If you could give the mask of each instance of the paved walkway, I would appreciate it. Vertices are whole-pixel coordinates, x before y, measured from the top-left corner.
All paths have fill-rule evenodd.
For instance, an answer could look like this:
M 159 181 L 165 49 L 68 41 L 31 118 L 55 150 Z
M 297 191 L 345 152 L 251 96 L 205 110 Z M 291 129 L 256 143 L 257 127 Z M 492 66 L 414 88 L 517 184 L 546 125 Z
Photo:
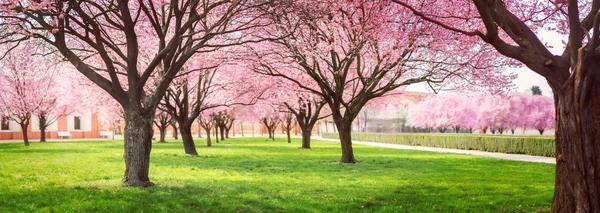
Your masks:
M 413 150 L 428 151 L 446 153 L 450 153 L 467 154 L 477 156 L 489 157 L 496 158 L 519 161 L 534 162 L 556 164 L 555 158 L 538 156 L 534 156 L 517 154 L 510 154 L 489 152 L 470 150 L 449 149 L 443 148 L 439 148 L 419 146 L 413 146 L 393 144 L 381 143 L 373 142 L 353 141 L 352 144 L 357 144 L 371 146 L 381 147 L 397 149 Z M 314 138 L 325 141 L 338 142 L 340 141 L 337 139 L 331 139 L 321 138 L 317 136 Z

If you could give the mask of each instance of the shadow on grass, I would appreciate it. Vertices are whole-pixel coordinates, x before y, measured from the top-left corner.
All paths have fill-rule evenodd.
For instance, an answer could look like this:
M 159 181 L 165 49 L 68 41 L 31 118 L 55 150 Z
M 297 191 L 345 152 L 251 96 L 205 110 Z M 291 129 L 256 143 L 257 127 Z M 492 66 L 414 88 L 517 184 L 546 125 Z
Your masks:
M 481 210 L 493 212 L 503 211 L 507 209 L 544 209 L 543 205 L 529 201 L 540 196 L 531 197 L 521 196 L 516 197 L 522 201 L 521 206 L 507 206 L 506 200 L 516 199 L 510 191 L 496 190 L 487 192 L 483 196 L 466 188 L 417 183 L 417 184 L 406 183 L 402 185 L 389 187 L 383 186 L 372 188 L 351 185 L 333 191 L 321 185 L 316 185 L 321 187 L 311 187 L 301 184 L 292 184 L 287 186 L 303 188 L 291 189 L 280 189 L 276 183 L 271 183 L 267 180 L 226 181 L 220 180 L 217 184 L 197 182 L 190 182 L 186 184 L 166 183 L 148 188 L 134 188 L 124 187 L 119 184 L 113 184 L 105 188 L 87 185 L 87 183 L 70 187 L 47 187 L 31 190 L 5 190 L 0 197 L 0 211 L 13 212 L 19 211 L 62 212 L 201 212 L 370 212 L 462 212 L 466 209 Z M 378 190 L 370 195 L 364 191 Z
M 140 189 L 121 186 L 113 186 L 106 189 L 82 186 L 66 187 L 47 187 L 35 190 L 13 190 L 4 191 L 0 197 L 0 211 L 5 212 L 315 212 L 318 208 L 319 201 L 306 201 L 296 204 L 294 200 L 285 200 L 280 196 L 256 189 L 254 185 L 239 181 L 222 183 L 229 186 L 225 189 L 218 187 L 211 187 L 210 185 L 188 184 L 180 186 L 162 186 L 158 185 L 153 187 Z

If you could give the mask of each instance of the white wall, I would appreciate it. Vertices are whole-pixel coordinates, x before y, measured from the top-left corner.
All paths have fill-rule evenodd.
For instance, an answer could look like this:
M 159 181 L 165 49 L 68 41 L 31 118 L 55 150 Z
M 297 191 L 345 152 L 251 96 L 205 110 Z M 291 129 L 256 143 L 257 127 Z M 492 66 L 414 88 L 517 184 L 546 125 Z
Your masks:
M 0 132 L 19 132 L 21 131 L 20 126 L 19 124 L 11 119 L 9 119 L 9 130 L 0 130 Z
M 32 116 L 30 123 L 31 123 L 32 131 L 33 132 L 40 132 L 39 123 L 39 118 L 36 116 Z M 47 131 L 57 131 L 58 129 L 58 121 L 55 121 L 55 122 L 48 126 L 46 130 Z
M 81 113 L 74 113 L 70 115 L 67 116 L 67 127 L 68 131 L 75 131 L 73 132 L 80 131 L 91 131 L 92 129 L 92 112 L 88 110 L 88 111 Z M 81 116 L 81 130 L 75 130 L 74 127 L 74 117 L 76 116 Z

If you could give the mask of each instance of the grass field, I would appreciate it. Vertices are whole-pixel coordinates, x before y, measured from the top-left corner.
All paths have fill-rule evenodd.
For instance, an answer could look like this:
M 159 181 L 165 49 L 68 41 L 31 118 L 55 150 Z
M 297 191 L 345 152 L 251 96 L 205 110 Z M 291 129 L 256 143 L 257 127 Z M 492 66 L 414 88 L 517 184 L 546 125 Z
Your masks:
M 260 138 L 231 138 L 207 149 L 201 139 L 197 144 L 199 157 L 184 156 L 182 142 L 154 143 L 151 160 L 150 178 L 157 185 L 149 188 L 134 188 L 122 186 L 121 180 L 124 169 L 122 141 L 108 141 L 47 143 L 33 143 L 29 148 L 17 143 L 0 145 L 0 212 L 6 212 L 545 212 L 549 210 L 552 198 L 555 166 L 550 164 L 520 162 L 453 154 L 388 149 L 355 145 L 355 154 L 360 163 L 351 166 L 337 163 L 341 154 L 339 144 L 315 141 L 310 150 L 299 149 L 300 139 L 295 139 L 290 145 L 282 138 L 273 142 Z

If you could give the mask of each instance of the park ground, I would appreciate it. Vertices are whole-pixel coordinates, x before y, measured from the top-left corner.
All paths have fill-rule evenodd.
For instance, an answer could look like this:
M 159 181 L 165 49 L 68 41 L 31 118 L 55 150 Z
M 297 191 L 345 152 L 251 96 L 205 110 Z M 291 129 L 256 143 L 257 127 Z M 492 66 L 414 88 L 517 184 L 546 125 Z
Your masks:
M 272 141 L 261 138 L 230 138 L 207 148 L 202 138 L 197 141 L 199 157 L 185 156 L 181 141 L 169 141 L 165 143 L 154 143 L 151 158 L 150 178 L 157 185 L 149 188 L 134 188 L 124 186 L 121 182 L 124 169 L 122 141 L 80 141 L 33 143 L 29 148 L 17 143 L 0 144 L 0 212 L 547 212 L 550 208 L 553 193 L 555 164 L 523 162 L 456 154 L 394 149 L 356 145 L 355 152 L 359 164 L 349 165 L 338 163 L 341 151 L 338 143 L 314 141 L 310 150 L 300 149 L 300 139 L 294 139 L 290 145 L 282 138 Z

